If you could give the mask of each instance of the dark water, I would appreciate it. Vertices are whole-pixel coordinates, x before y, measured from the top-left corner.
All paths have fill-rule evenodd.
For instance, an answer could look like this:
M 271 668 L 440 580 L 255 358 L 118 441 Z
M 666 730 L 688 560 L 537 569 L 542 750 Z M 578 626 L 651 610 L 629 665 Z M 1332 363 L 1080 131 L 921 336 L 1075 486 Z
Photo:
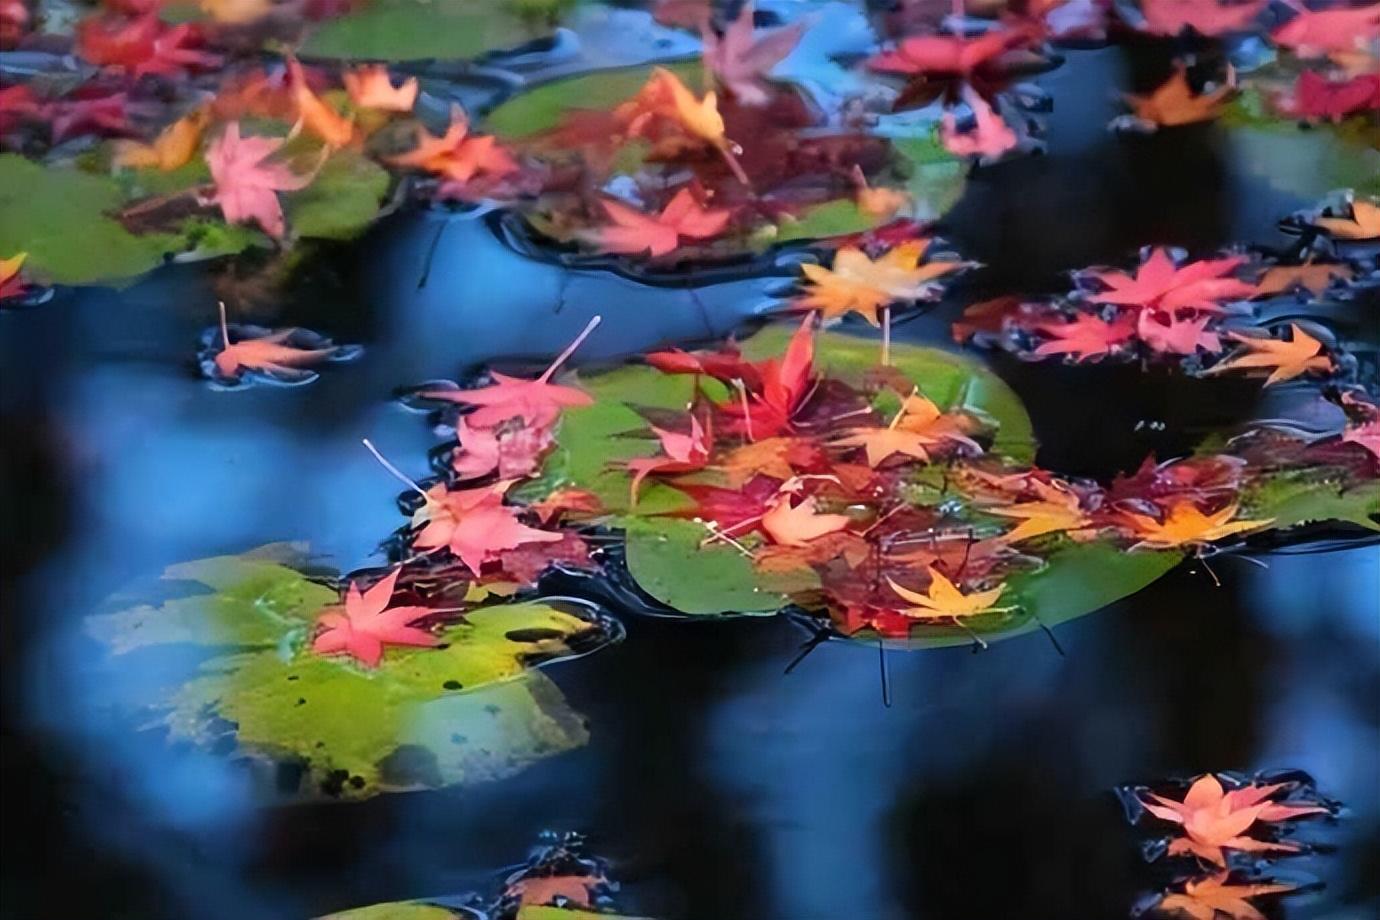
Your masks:
M 204 269 L 175 267 L 125 291 L 64 292 L 40 309 L 0 316 L 3 444 L 5 915 L 20 918 L 291 918 L 394 899 L 492 889 L 499 870 L 520 860 L 543 829 L 584 831 L 624 883 L 623 912 L 696 920 L 1121 917 L 1166 878 L 1142 859 L 1111 788 L 1211 770 L 1303 769 L 1346 808 L 1339 820 L 1309 822 L 1302 833 L 1327 851 L 1287 861 L 1284 870 L 1324 884 L 1279 908 L 1291 920 L 1375 917 L 1380 911 L 1380 548 L 1274 553 L 1264 569 L 1230 557 L 1213 562 L 1222 585 L 1188 565 L 1112 609 L 1060 627 L 1063 657 L 1039 633 L 991 648 L 889 655 L 892 707 L 883 707 L 876 649 L 826 642 L 788 676 L 783 671 L 807 636 L 785 618 L 691 624 L 626 615 L 625 642 L 546 671 L 590 725 L 591 743 L 498 783 L 340 804 L 254 810 L 221 762 L 93 718 L 103 688 L 83 676 L 96 649 L 75 635 L 78 620 L 116 587 L 175 562 L 301 538 L 343 571 L 378 562 L 377 543 L 399 524 L 394 485 L 357 443 L 366 435 L 415 475 L 436 440 L 422 417 L 390 399 L 397 388 L 507 358 L 539 362 L 564 346 L 596 311 L 606 320 L 580 358 L 600 362 L 662 343 L 720 336 L 764 309 L 790 273 L 788 254 L 753 278 L 727 272 L 690 288 L 529 258 L 504 245 L 492 217 L 433 213 L 396 216 L 360 243 L 311 264 L 275 318 L 366 345 L 364 357 L 303 388 L 215 392 L 194 376 L 196 336 L 213 321 L 216 294 Z M 1052 154 L 979 171 L 941 230 L 963 255 L 988 263 L 954 300 L 899 328 L 899 338 L 943 342 L 960 301 L 991 293 L 1060 288 L 1060 272 L 1099 262 L 1122 263 L 1151 241 L 1208 250 L 1235 242 L 1283 244 L 1274 220 L 1305 202 L 1254 176 L 1214 127 L 1129 139 L 1102 130 L 1117 105 L 1107 86 L 1154 83 L 1164 57 L 1140 50 L 1081 52 L 1042 80 L 1059 101 L 1049 123 Z M 1258 384 L 1185 380 L 1125 367 L 1054 368 L 996 358 L 995 365 L 1029 403 L 1047 468 L 1099 477 L 1184 450 L 1210 429 L 1257 413 Z M 1374 370 L 1375 313 L 1332 315 Z

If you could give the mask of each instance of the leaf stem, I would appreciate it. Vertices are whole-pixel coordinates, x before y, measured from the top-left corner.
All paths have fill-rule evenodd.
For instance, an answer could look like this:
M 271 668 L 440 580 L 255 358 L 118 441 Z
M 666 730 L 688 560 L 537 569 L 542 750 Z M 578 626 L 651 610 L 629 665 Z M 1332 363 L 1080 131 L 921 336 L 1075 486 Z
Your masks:
M 374 457 L 388 472 L 422 496 L 429 504 L 433 501 L 432 497 L 413 480 L 405 474 L 384 457 L 368 438 L 364 438 L 361 442 Z
M 548 382 L 555 373 L 562 365 L 601 323 L 602 319 L 601 315 L 595 315 L 572 343 L 561 353 L 538 379 L 539 384 Z

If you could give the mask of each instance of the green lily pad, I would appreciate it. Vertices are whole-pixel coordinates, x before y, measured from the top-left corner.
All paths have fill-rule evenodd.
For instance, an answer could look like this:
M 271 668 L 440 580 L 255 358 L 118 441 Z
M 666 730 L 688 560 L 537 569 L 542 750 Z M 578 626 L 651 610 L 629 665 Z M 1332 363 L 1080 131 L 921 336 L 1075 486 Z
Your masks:
M 391 182 L 387 171 L 358 152 L 346 149 L 334 152 L 312 183 L 303 189 L 285 196 L 284 209 L 288 224 L 300 237 L 346 240 L 358 236 L 374 219 Z
M 516 920 L 650 920 L 650 918 L 635 917 L 596 912 L 572 908 L 527 905 L 519 909 Z
M 1236 161 L 1248 172 L 1275 188 L 1307 199 L 1318 198 L 1335 189 L 1350 188 L 1362 193 L 1380 194 L 1380 131 L 1372 121 L 1360 116 L 1337 124 L 1327 122 L 1302 130 L 1296 120 L 1277 116 L 1258 91 L 1247 90 L 1224 109 L 1221 122 L 1229 128 L 1228 134 Z
M 864 213 L 852 199 L 841 199 L 817 205 L 805 211 L 799 218 L 783 220 L 777 227 L 775 234 L 765 242 L 779 243 L 803 239 L 813 240 L 859 233 L 872 229 L 882 222 L 877 216 Z
M 469 911 L 454 910 L 422 901 L 406 901 L 385 903 L 337 912 L 317 918 L 317 920 L 458 920 L 471 918 L 475 915 Z
M 186 251 L 190 245 L 185 235 L 164 233 L 134 235 L 110 215 L 126 201 L 120 185 L 112 178 L 87 174 L 73 168 L 45 167 L 15 154 L 0 155 L 0 256 L 27 251 L 26 273 L 42 282 L 81 284 L 132 278 L 164 262 L 167 256 Z
M 505 140 L 517 140 L 533 136 L 556 127 L 566 113 L 580 109 L 593 110 L 609 109 L 636 94 L 649 77 L 653 67 L 639 66 L 601 71 L 542 84 L 519 94 L 492 110 L 484 120 L 485 130 Z M 702 72 L 701 64 L 697 60 L 660 65 L 682 77 L 692 88 L 697 86 Z
M 534 27 L 530 16 L 524 16 L 516 3 L 505 0 L 374 0 L 356 11 L 325 22 L 312 33 L 302 49 L 302 55 L 329 58 L 401 61 L 427 59 L 471 59 L 491 50 L 516 46 L 537 37 L 547 30 Z
M 960 198 L 966 184 L 968 166 L 965 161 L 948 152 L 934 136 L 920 138 L 897 138 L 892 141 L 900 165 L 906 176 L 906 190 L 911 195 L 913 215 L 917 220 L 935 220 L 949 210 Z
M 389 648 L 377 669 L 366 669 L 343 657 L 315 655 L 307 644 L 312 625 L 324 607 L 338 602 L 338 593 L 278 561 L 252 556 L 208 559 L 169 568 L 163 578 L 185 589 L 179 596 L 87 618 L 87 632 L 114 655 L 149 654 L 155 646 L 193 645 L 214 649 L 191 679 L 141 701 L 170 738 L 254 759 L 300 764 L 302 792 L 357 798 L 399 789 L 441 786 L 502 778 L 543 757 L 582 745 L 588 738 L 582 719 L 572 712 L 553 683 L 530 668 L 533 663 L 573 655 L 572 641 L 598 635 L 601 627 L 591 619 L 541 603 L 492 606 L 470 611 L 463 620 L 441 631 L 436 648 Z
M 1311 471 L 1292 471 L 1273 474 L 1251 487 L 1244 495 L 1242 516 L 1251 519 L 1273 518 L 1275 530 L 1307 523 L 1335 521 L 1352 523 L 1371 530 L 1380 530 L 1380 480 L 1370 480 L 1349 487 L 1333 478 Z

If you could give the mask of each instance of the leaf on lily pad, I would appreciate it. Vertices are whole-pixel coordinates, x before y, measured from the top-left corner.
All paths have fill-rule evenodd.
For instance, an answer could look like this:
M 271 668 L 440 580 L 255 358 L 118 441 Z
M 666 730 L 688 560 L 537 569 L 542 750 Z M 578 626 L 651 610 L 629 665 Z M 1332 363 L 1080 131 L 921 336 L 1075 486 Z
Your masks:
M 590 110 L 609 109 L 635 95 L 652 74 L 652 67 L 640 66 L 607 70 L 541 84 L 517 95 L 495 108 L 484 120 L 484 129 L 504 140 L 515 140 L 530 137 L 556 127 L 567 113 L 581 109 Z M 696 61 L 661 65 L 694 87 L 702 72 L 700 62 Z
M 463 619 L 438 631 L 436 648 L 390 648 L 376 670 L 365 670 L 340 657 L 313 654 L 308 641 L 319 612 L 340 600 L 338 593 L 280 562 L 253 556 L 212 558 L 169 568 L 163 578 L 186 587 L 198 582 L 206 590 L 87 619 L 87 633 L 116 654 L 184 644 L 217 648 L 191 679 L 138 701 L 171 738 L 255 759 L 301 766 L 300 792 L 359 798 L 390 790 L 440 786 L 502 778 L 542 757 L 582 745 L 588 738 L 582 719 L 570 710 L 555 685 L 530 666 L 587 651 L 610 638 L 609 628 L 587 612 L 538 603 L 492 606 L 469 611 Z

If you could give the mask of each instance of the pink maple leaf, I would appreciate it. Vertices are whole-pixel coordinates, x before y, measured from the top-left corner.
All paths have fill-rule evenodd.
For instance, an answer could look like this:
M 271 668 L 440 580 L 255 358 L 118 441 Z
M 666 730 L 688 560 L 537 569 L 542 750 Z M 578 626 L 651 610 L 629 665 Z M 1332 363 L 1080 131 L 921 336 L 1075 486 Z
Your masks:
M 655 457 L 635 458 L 627 462 L 627 469 L 634 473 L 630 489 L 630 503 L 636 504 L 639 489 L 641 484 L 648 475 L 686 473 L 702 469 L 707 465 L 713 440 L 712 429 L 706 430 L 697 417 L 691 415 L 691 431 L 687 433 L 668 431 L 652 425 L 652 429 L 660 440 L 663 456 Z
M 1070 355 L 1079 361 L 1110 354 L 1134 335 L 1134 325 L 1129 315 L 1120 315 L 1110 323 L 1095 315 L 1082 313 L 1069 323 L 1042 323 L 1035 328 L 1051 337 L 1050 341 L 1040 344 L 1034 352 L 1037 356 Z
M 890 73 L 968 76 L 981 67 L 993 62 L 1011 49 L 1028 43 L 1032 34 L 1030 30 L 1022 28 L 1010 29 L 993 29 L 974 38 L 946 35 L 920 35 L 902 39 L 893 50 L 875 55 L 867 61 L 867 66 L 874 71 Z
M 1182 318 L 1152 310 L 1142 310 L 1137 322 L 1137 331 L 1140 338 L 1155 352 L 1190 355 L 1201 349 L 1214 354 L 1222 352 L 1221 338 L 1214 332 L 1206 331 L 1205 327 L 1211 320 L 1210 315 L 1196 318 Z
M 471 479 L 485 476 L 496 471 L 501 479 L 521 478 L 532 475 L 539 467 L 542 454 L 552 445 L 554 439 L 550 428 L 508 424 L 493 428 L 469 427 L 466 417 L 462 416 L 455 423 L 459 447 L 452 460 L 452 467 L 461 478 Z
M 1364 51 L 1367 45 L 1380 37 L 1380 2 L 1366 7 L 1343 7 L 1314 11 L 1303 9 L 1286 23 L 1275 30 L 1272 36 L 1275 43 L 1291 49 L 1300 57 L 1315 57 L 1330 53 Z
M 220 207 L 225 219 L 231 223 L 255 222 L 274 239 L 281 239 L 285 230 L 284 217 L 276 192 L 298 190 L 309 184 L 315 177 L 315 171 L 307 175 L 296 175 L 286 164 L 266 162 L 267 158 L 277 153 L 284 143 L 284 139 L 264 137 L 241 137 L 239 122 L 231 122 L 204 154 L 215 185 L 214 195 L 209 199 Z
M 794 49 L 803 34 L 804 24 L 798 23 L 771 31 L 754 40 L 753 19 L 753 4 L 749 2 L 743 5 L 737 17 L 720 36 L 704 25 L 701 30 L 705 63 L 716 77 L 745 105 L 764 106 L 769 97 L 763 81 L 770 71 Z
M 1107 290 L 1092 294 L 1090 299 L 1096 303 L 1153 308 L 1171 312 L 1181 309 L 1192 309 L 1209 312 L 1220 312 L 1219 300 L 1250 297 L 1254 291 L 1253 285 L 1226 275 L 1246 261 L 1244 257 L 1238 256 L 1193 262 L 1178 268 L 1165 248 L 1156 248 L 1133 275 L 1118 271 L 1091 271 L 1086 274 L 1106 285 Z
M 1235 32 L 1248 31 L 1256 17 L 1265 5 L 1265 0 L 1227 5 L 1211 0 L 1141 0 L 1141 10 L 1146 20 L 1142 30 L 1151 34 L 1175 37 L 1189 27 L 1202 36 L 1218 36 Z
M 1304 70 L 1299 75 L 1291 93 L 1276 100 L 1276 106 L 1283 114 L 1300 119 L 1323 119 L 1339 121 L 1355 113 L 1380 110 L 1380 74 L 1361 74 L 1349 79 L 1332 81 L 1312 70 Z
M 940 140 L 946 149 L 957 156 L 976 156 L 988 159 L 995 159 L 1018 145 L 1018 137 L 1010 127 L 980 95 L 965 85 L 962 96 L 973 112 L 975 123 L 973 130 L 960 133 L 957 129 L 955 116 L 950 111 L 943 114 L 939 131 Z
M 658 215 L 649 215 L 615 201 L 604 198 L 601 204 L 613 223 L 589 232 L 589 238 L 605 252 L 624 254 L 648 254 L 654 258 L 674 252 L 682 237 L 690 239 L 707 239 L 721 233 L 727 225 L 732 213 L 729 209 L 708 209 L 701 207 L 689 189 L 681 189 Z
M 423 606 L 407 606 L 388 608 L 401 568 L 396 568 L 363 594 L 357 582 L 350 583 L 343 610 L 338 606 L 329 607 L 318 619 L 318 626 L 322 627 L 311 647 L 316 654 L 326 655 L 345 653 L 371 669 L 378 666 L 386 646 L 435 646 L 439 641 L 428 630 L 410 625 L 433 611 Z
M 513 481 L 504 480 L 482 488 L 449 491 L 441 483 L 426 492 L 427 502 L 414 515 L 413 524 L 423 526 L 413 539 L 413 547 L 423 550 L 448 549 L 477 577 L 484 563 L 496 559 L 501 552 L 534 542 L 560 542 L 564 535 L 544 531 L 522 524 L 518 517 L 519 508 L 503 504 L 503 498 Z
M 513 418 L 520 418 L 525 425 L 535 428 L 548 428 L 556 421 L 563 408 L 592 405 L 593 398 L 579 389 L 553 384 L 549 382 L 559 368 L 600 323 L 601 317 L 595 316 L 580 334 L 536 380 L 528 380 L 490 372 L 495 383 L 489 386 L 467 390 L 428 390 L 418 394 L 424 397 L 476 407 L 466 418 L 471 427 L 491 428 Z

